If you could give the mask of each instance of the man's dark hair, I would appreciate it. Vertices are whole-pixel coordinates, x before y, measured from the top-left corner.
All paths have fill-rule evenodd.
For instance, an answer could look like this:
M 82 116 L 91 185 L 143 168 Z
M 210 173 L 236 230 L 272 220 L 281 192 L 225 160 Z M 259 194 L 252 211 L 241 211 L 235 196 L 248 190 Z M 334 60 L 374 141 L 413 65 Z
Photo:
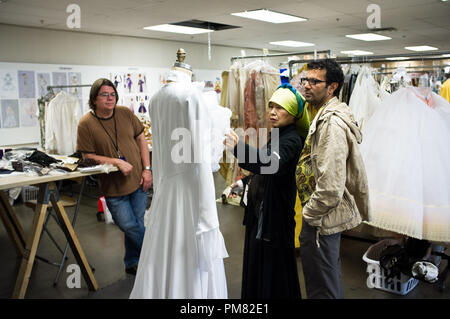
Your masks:
M 119 98 L 117 90 L 114 84 L 108 79 L 104 78 L 99 78 L 101 79 L 98 79 L 93 83 L 91 87 L 89 100 L 88 103 L 90 108 L 95 111 L 96 107 L 95 102 L 102 86 L 108 86 L 113 88 L 116 95 L 116 104 Z
M 326 84 L 328 87 L 331 83 L 336 82 L 338 83 L 338 87 L 333 93 L 334 96 L 338 97 L 344 81 L 344 75 L 342 70 L 339 64 L 335 61 L 331 59 L 325 59 L 323 60 L 319 60 L 308 63 L 308 70 L 315 69 L 321 69 L 319 70 L 326 69 Z

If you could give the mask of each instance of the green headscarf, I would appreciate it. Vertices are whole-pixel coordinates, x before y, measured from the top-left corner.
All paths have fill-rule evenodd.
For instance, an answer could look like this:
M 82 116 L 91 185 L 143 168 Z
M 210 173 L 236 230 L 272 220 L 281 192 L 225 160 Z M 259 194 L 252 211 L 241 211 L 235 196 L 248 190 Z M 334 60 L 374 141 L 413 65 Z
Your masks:
M 284 108 L 287 112 L 296 118 L 295 124 L 298 132 L 301 136 L 305 138 L 308 134 L 310 124 L 310 120 L 308 114 L 305 107 L 306 105 L 306 101 L 304 97 L 294 88 L 289 84 L 284 84 L 279 86 L 270 99 L 268 103 L 273 102 L 279 105 Z

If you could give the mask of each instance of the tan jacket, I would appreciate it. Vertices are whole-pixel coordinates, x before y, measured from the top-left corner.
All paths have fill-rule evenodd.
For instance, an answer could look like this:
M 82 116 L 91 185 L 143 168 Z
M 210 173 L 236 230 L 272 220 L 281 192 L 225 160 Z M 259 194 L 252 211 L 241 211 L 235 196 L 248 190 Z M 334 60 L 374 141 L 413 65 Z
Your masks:
M 312 167 L 315 178 L 316 186 L 309 200 L 303 209 L 304 219 L 312 226 L 316 227 L 321 235 L 330 235 L 357 227 L 362 221 L 369 221 L 371 217 L 369 205 L 368 183 L 364 164 L 358 146 L 362 141 L 362 135 L 354 120 L 349 107 L 334 96 L 319 113 L 311 124 L 309 132 L 310 138 Z

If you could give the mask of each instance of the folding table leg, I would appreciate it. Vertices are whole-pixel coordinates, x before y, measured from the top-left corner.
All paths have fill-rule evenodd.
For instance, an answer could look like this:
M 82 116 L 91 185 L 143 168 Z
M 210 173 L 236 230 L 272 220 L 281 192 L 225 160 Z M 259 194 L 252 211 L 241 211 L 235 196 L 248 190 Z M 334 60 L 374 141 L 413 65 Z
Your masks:
M 71 223 L 72 227 L 75 227 L 76 220 L 78 215 L 79 209 L 86 179 L 83 177 L 81 181 L 81 185 L 73 217 Z M 57 274 L 54 281 L 53 285 L 56 286 L 58 282 L 60 274 L 61 274 L 65 261 L 67 257 L 68 247 L 69 249 L 69 243 L 67 242 L 66 244 Z M 90 266 L 93 271 L 95 269 L 91 266 Z
M 7 233 L 15 247 L 18 255 L 22 257 L 24 251 L 26 242 L 24 232 L 17 218 L 14 213 L 12 208 L 4 192 L 0 190 L 0 216 L 5 226 Z
M 47 212 L 48 200 L 48 183 L 44 184 L 41 184 L 39 188 L 39 194 L 30 234 L 27 241 L 18 275 L 13 294 L 13 298 L 18 298 L 22 299 L 24 298 L 31 274 L 40 238 L 42 231 L 45 218 Z
M 68 241 L 77 262 L 80 266 L 84 277 L 88 285 L 89 289 L 94 291 L 98 290 L 98 285 L 93 274 L 92 270 L 89 265 L 77 237 L 71 224 L 68 218 L 64 208 L 60 201 L 55 196 L 53 192 L 50 198 L 54 209 L 60 222 L 63 231 Z

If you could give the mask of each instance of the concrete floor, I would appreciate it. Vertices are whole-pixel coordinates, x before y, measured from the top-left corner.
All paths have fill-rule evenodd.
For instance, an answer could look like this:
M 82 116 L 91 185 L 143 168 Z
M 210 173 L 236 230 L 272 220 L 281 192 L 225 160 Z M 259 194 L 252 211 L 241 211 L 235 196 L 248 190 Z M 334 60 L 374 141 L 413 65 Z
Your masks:
M 97 209 L 97 200 L 84 195 L 75 228 L 80 242 L 89 262 L 95 269 L 94 275 L 99 286 L 99 290 L 95 292 L 89 291 L 83 279 L 81 281 L 81 288 L 68 288 L 66 282 L 70 274 L 66 271 L 68 265 L 75 263 L 75 259 L 69 249 L 68 259 L 64 267 L 57 285 L 53 285 L 58 268 L 38 260 L 35 263 L 25 298 L 34 299 L 127 299 L 133 286 L 134 276 L 125 273 L 122 259 L 124 250 L 123 245 L 123 234 L 116 226 L 97 221 L 96 217 Z M 443 292 L 439 291 L 437 286 L 421 282 L 408 294 L 404 296 L 367 287 L 366 263 L 362 259 L 363 254 L 372 243 L 353 238 L 343 238 L 341 248 L 343 278 L 344 282 L 344 294 L 346 299 L 450 299 L 450 288 L 445 288 Z M 221 228 L 229 255 L 224 261 L 226 271 L 229 299 L 240 299 L 243 246 L 244 242 L 244 229 L 242 225 L 243 209 L 239 206 L 217 204 Z M 20 261 L 2 223 L 0 221 L 0 298 L 10 298 L 13 291 Z M 43 233 L 38 250 L 38 255 L 52 261 L 59 262 L 61 255 L 47 235 Z M 15 211 L 26 233 L 31 225 L 32 217 L 32 210 L 17 200 L 14 206 Z M 61 246 L 65 245 L 64 236 L 52 218 L 47 226 Z M 216 194 L 218 199 L 224 186 L 223 179 L 216 174 Z M 298 259 L 298 266 L 302 295 L 306 296 L 300 259 Z M 67 209 L 70 218 L 74 212 L 73 208 Z M 94 195 L 96 191 L 88 188 L 88 192 Z M 450 279 L 447 278 L 446 286 L 450 286 Z

